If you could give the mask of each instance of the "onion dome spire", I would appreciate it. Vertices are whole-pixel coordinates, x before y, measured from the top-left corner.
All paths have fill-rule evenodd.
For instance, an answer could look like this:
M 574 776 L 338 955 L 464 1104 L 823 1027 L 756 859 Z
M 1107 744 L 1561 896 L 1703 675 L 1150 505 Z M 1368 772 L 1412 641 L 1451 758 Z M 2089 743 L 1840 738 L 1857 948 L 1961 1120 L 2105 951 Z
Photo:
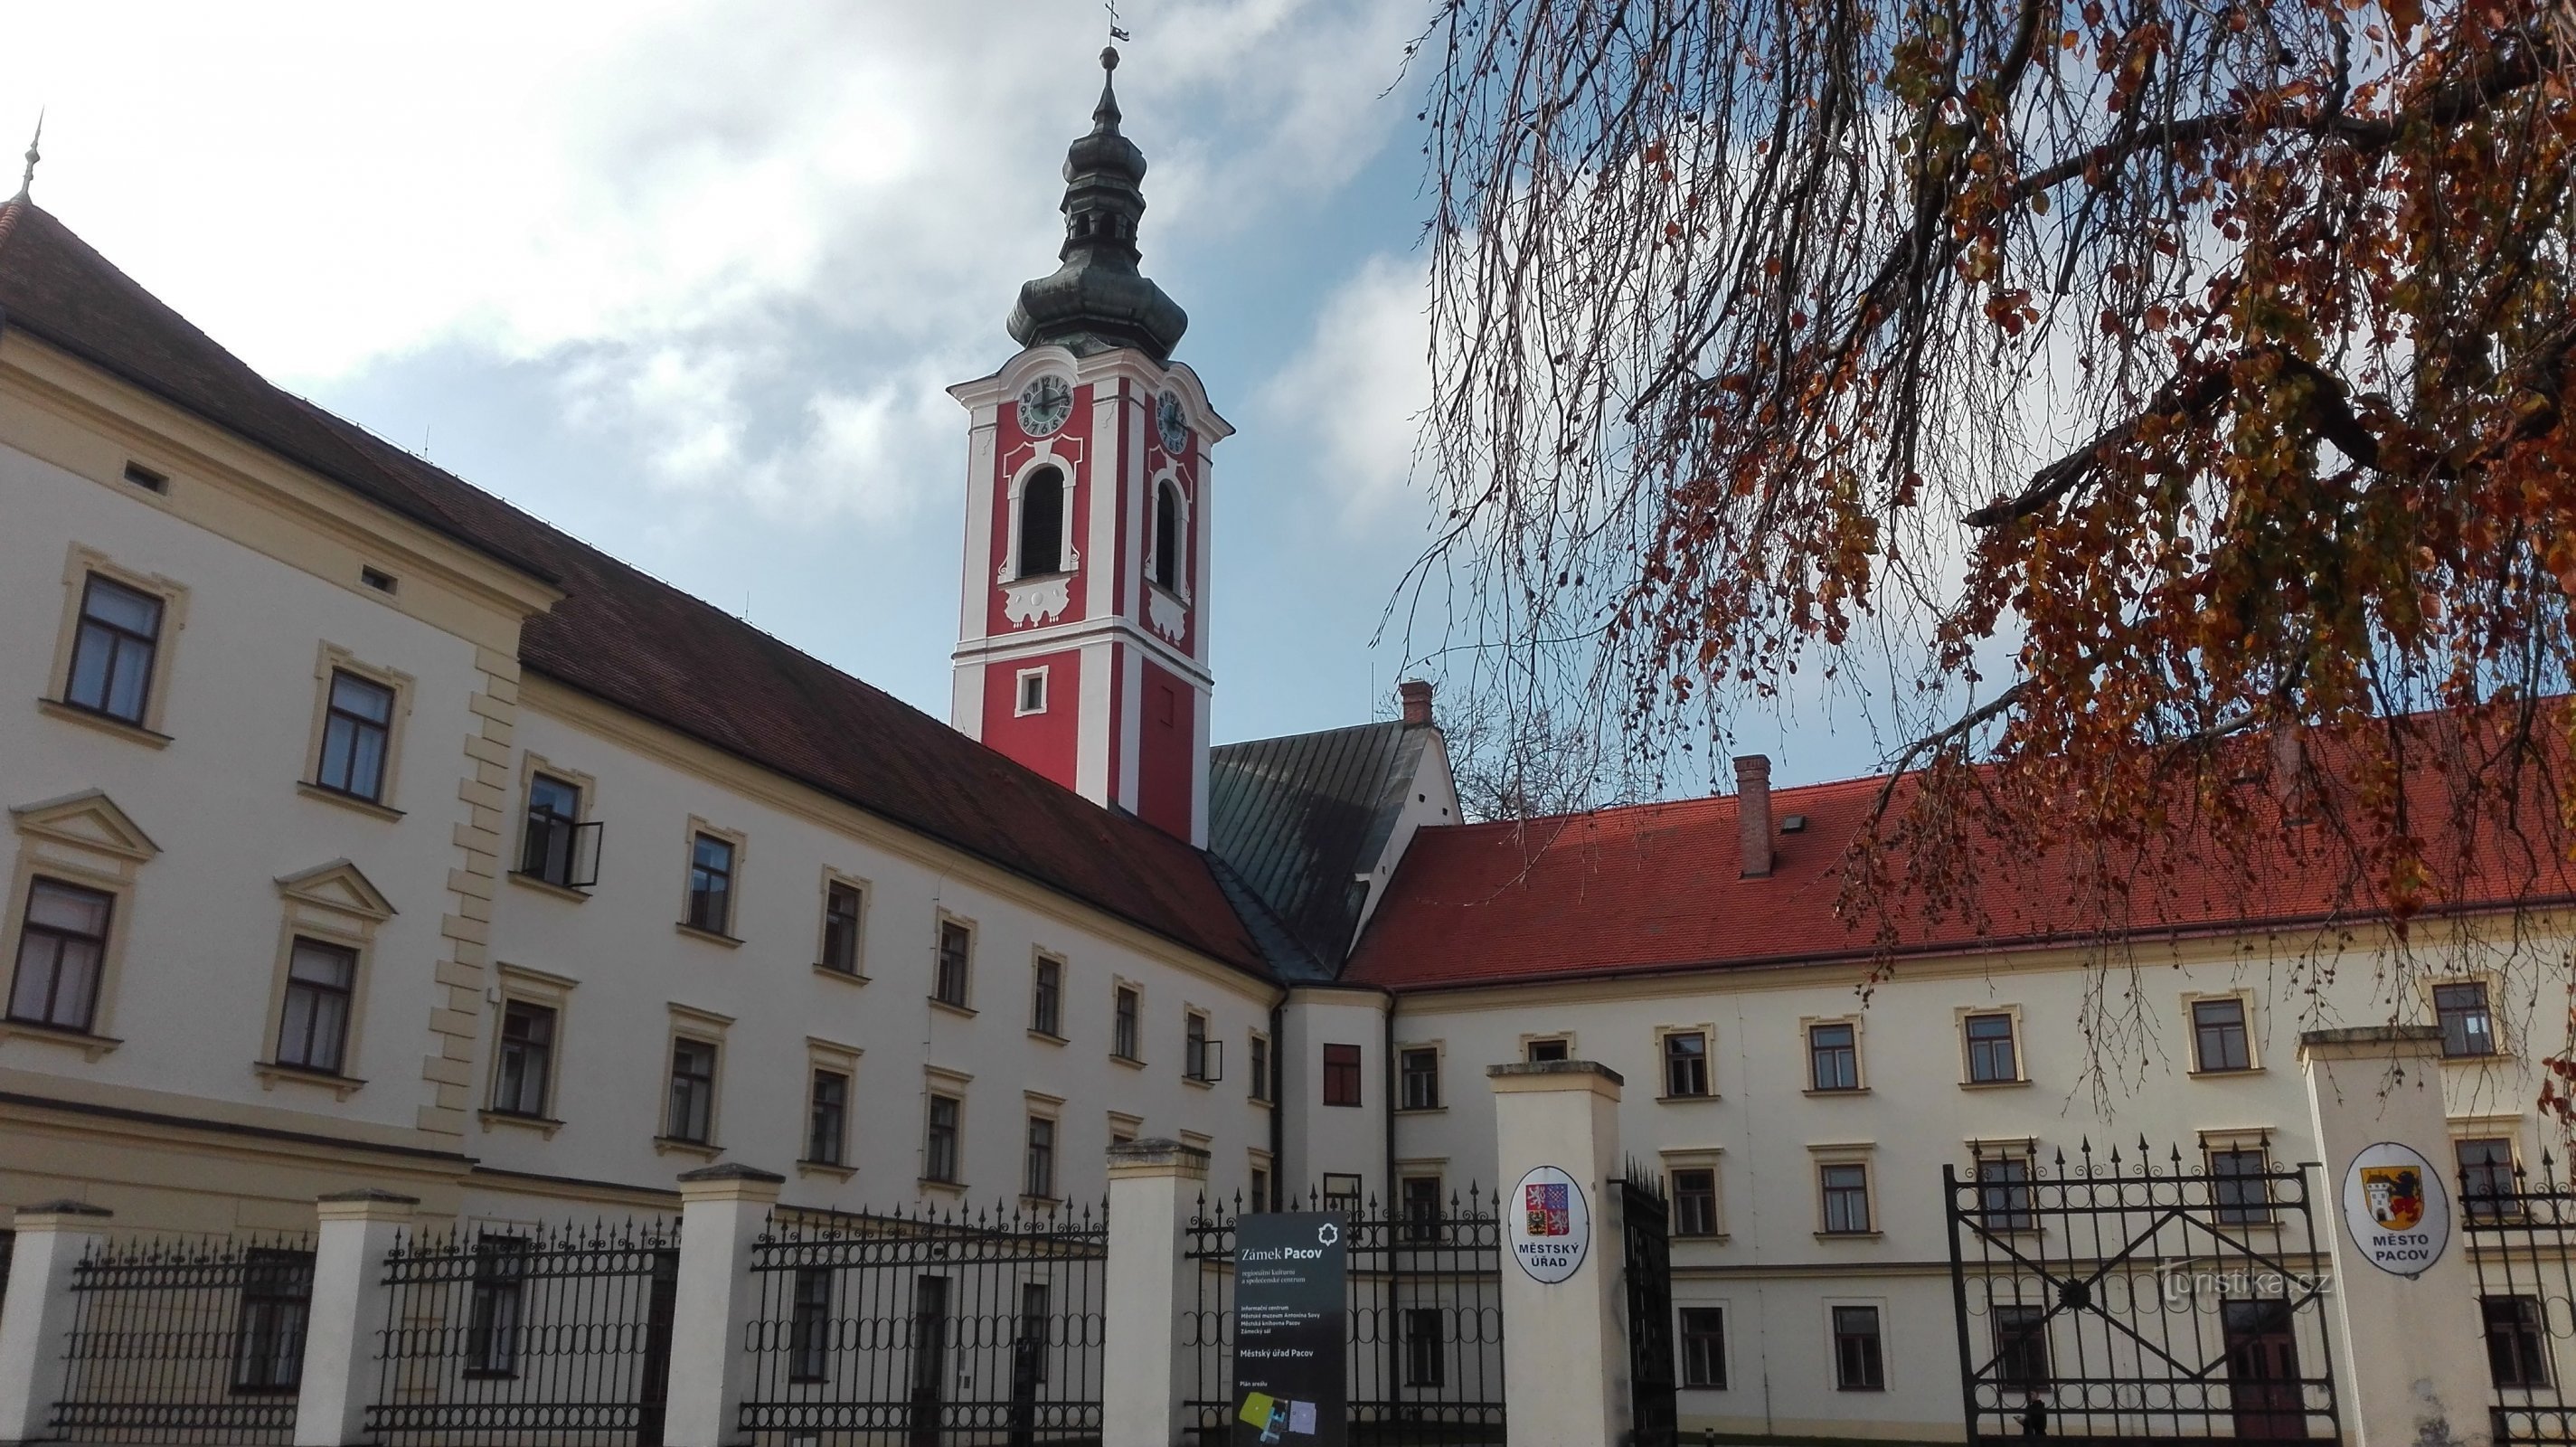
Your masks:
M 1110 74 L 1106 74 L 1090 132 L 1073 142 L 1064 162 L 1066 238 L 1058 254 L 1063 264 L 1051 275 L 1024 283 L 1008 322 L 1009 334 L 1024 346 L 1062 344 L 1080 355 L 1132 346 L 1165 363 L 1187 328 L 1187 314 L 1138 269 L 1137 228 L 1146 206 L 1140 187 L 1147 165 L 1140 151 L 1120 133 L 1121 115 Z M 1120 57 L 1113 46 L 1100 53 L 1104 72 L 1113 74 Z

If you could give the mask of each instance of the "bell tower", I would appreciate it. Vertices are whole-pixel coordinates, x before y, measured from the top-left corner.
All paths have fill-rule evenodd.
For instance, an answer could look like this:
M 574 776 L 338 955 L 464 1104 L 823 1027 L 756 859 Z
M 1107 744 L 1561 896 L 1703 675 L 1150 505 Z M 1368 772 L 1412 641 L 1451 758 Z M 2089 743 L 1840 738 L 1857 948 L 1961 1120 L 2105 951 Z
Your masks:
M 1206 632 L 1213 444 L 1232 434 L 1188 366 L 1170 360 L 1188 322 L 1185 312 L 1137 268 L 1145 158 L 1122 134 L 1112 78 L 1107 75 L 1090 131 L 1073 142 L 1063 166 L 1065 234 L 1057 270 L 1022 286 L 1007 328 L 1022 350 L 993 375 L 949 389 L 970 414 L 959 646 L 953 654 L 952 726 L 1103 805 L 1125 809 L 1200 847 L 1206 843 L 1210 676 Z M 1100 61 L 1113 74 L 1119 57 L 1108 48 Z

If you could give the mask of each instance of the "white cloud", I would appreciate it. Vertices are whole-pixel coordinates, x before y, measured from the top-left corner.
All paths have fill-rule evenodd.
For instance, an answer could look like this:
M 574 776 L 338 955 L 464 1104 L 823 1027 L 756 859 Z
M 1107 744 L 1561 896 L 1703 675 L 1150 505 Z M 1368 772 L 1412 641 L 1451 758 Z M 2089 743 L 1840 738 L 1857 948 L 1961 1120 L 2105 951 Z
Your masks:
M 1335 289 L 1323 306 L 1308 341 L 1263 390 L 1262 408 L 1275 425 L 1303 433 L 1316 459 L 1313 475 L 1338 497 L 1346 525 L 1357 527 L 1382 519 L 1388 509 L 1409 493 L 1424 413 L 1429 401 L 1427 282 L 1422 265 L 1411 257 L 1373 256 Z
M 823 502 L 867 518 L 901 517 L 926 486 L 949 481 L 959 419 L 938 384 L 982 371 L 1007 348 L 1000 320 L 1017 282 L 1052 267 L 1058 161 L 1097 93 L 1098 9 L 1013 0 L 549 3 L 467 0 L 427 8 L 274 0 L 248 7 L 139 0 L 17 13 L 0 64 L 0 116 L 51 107 L 37 197 L 157 293 L 272 376 L 310 390 L 405 354 L 457 346 L 551 374 L 568 415 L 603 434 L 631 438 L 663 486 L 788 510 Z M 1148 262 L 1281 217 L 1366 164 L 1401 118 L 1373 99 L 1395 75 L 1415 11 L 1378 0 L 1135 0 L 1123 12 L 1138 37 L 1118 78 L 1131 133 L 1153 158 Z

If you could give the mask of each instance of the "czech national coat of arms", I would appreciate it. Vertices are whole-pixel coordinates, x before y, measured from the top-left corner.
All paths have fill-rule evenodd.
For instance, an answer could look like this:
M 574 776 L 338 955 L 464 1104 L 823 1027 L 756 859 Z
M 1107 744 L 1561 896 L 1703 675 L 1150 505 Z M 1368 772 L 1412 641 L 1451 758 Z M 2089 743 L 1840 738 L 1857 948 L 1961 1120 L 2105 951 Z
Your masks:
M 1569 1186 L 1559 1184 L 1532 1184 L 1524 1187 L 1528 1234 L 1534 1237 L 1569 1235 L 1571 1230 L 1570 1219 Z
M 2412 1166 L 2363 1166 L 2360 1172 L 2364 1192 L 2373 1222 L 2394 1232 L 2412 1230 L 2424 1216 L 2425 1206 L 2419 1169 Z

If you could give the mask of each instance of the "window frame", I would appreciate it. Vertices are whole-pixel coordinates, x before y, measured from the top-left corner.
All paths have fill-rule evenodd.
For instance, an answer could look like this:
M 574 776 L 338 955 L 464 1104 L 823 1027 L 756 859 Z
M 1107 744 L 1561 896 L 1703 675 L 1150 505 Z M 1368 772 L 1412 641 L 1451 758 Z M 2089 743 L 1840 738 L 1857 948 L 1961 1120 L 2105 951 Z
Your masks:
M 536 1243 L 527 1236 L 502 1232 L 479 1233 L 474 1243 L 464 1344 L 465 1366 L 460 1374 L 468 1379 L 505 1380 L 518 1378 L 523 1351 L 520 1336 L 525 1326 L 526 1258 L 534 1255 Z M 507 1321 L 501 1321 L 503 1304 L 507 1303 Z M 496 1353 L 496 1339 L 502 1344 Z
M 60 703 L 136 729 L 151 715 L 153 688 L 167 624 L 167 603 L 160 595 L 91 569 L 82 579 L 77 596 L 73 643 L 69 665 L 59 684 Z M 90 608 L 102 590 L 127 597 L 149 609 L 148 633 Z M 98 697 L 94 702 L 78 697 L 85 658 L 91 654 L 93 641 L 103 648 L 107 659 L 99 677 Z M 116 707 L 120 666 L 130 651 L 139 653 L 139 667 L 133 680 L 136 694 L 130 714 Z
M 91 882 L 62 878 L 63 871 L 44 871 L 31 874 L 16 892 L 9 939 L 10 970 L 6 997 L 0 997 L 0 1021 L 13 1028 L 45 1031 L 83 1037 L 96 1036 L 105 999 L 106 961 L 120 933 L 122 899 L 117 892 Z M 30 937 L 40 929 L 48 936 L 93 941 L 96 951 L 90 965 L 87 1005 L 77 1026 L 54 1019 L 54 1005 L 61 991 L 63 950 L 58 939 L 54 950 L 43 1018 L 18 1013 L 18 999 Z M 33 922 L 37 891 L 47 888 L 94 898 L 103 916 L 95 937 Z
M 699 816 L 690 815 L 686 832 L 680 881 L 680 910 L 675 927 L 681 934 L 734 947 L 743 942 L 738 932 L 747 864 L 747 836 L 740 831 L 721 828 Z M 727 846 L 727 862 L 723 872 L 723 916 L 711 924 L 700 916 L 698 878 L 703 867 L 697 858 L 701 841 L 710 841 Z
M 787 1353 L 789 1362 L 788 1379 L 791 1383 L 821 1383 L 829 1381 L 832 1335 L 833 1268 L 827 1266 L 794 1268 L 791 1290 Z
M 1445 1386 L 1447 1350 L 1446 1309 L 1438 1306 L 1407 1306 L 1400 1320 L 1403 1341 L 1401 1353 L 1404 1371 L 1404 1385 L 1409 1388 L 1435 1388 Z
M 415 681 L 409 673 L 364 662 L 350 650 L 327 641 L 319 644 L 310 736 L 305 754 L 307 774 L 298 781 L 298 793 L 387 819 L 399 819 L 407 722 L 413 707 Z M 339 713 L 333 698 L 336 680 L 342 675 L 389 692 L 377 792 L 369 794 L 324 781 L 323 775 L 333 718 Z
M 965 1110 L 965 1093 L 962 1087 L 954 1087 L 935 1077 L 924 1093 L 924 1115 L 922 1124 L 920 1182 L 926 1186 L 963 1190 L 963 1121 Z M 941 1121 L 943 1103 L 948 1107 L 945 1124 Z M 944 1130 L 945 1160 L 940 1157 Z
M 1249 1100 L 1265 1106 L 1275 1106 L 1278 1092 L 1278 1058 L 1270 1036 L 1261 1030 L 1251 1030 L 1246 1033 L 1249 1081 Z
M 1029 1034 L 1053 1043 L 1063 1043 L 1069 1038 L 1064 1032 L 1064 1006 L 1067 959 L 1042 949 L 1035 949 L 1032 955 Z
M 1962 1060 L 1961 1085 L 1972 1088 L 2030 1084 L 2022 1041 L 2023 1033 L 2020 1006 L 1958 1007 L 1957 1018 Z M 2011 1068 L 2003 1075 L 1980 1074 L 1981 1047 L 1991 1047 L 1999 1042 L 1978 1039 L 1973 1032 L 1980 1021 L 2001 1020 L 2004 1031 L 2000 1044 Z M 1982 1051 L 1990 1059 L 1991 1049 Z
M 818 926 L 816 971 L 854 984 L 867 982 L 866 935 L 871 902 L 869 881 L 825 866 L 820 879 L 821 912 Z M 835 960 L 834 941 L 836 921 L 846 918 L 846 963 Z M 846 916 L 835 913 L 836 896 L 845 893 L 855 902 Z
M 2516 1199 L 2520 1195 L 2519 1130 L 2500 1125 L 2491 1131 L 2472 1126 L 2468 1132 L 2452 1136 L 2453 1179 L 2459 1184 L 2462 1216 L 2469 1221 L 2486 1224 L 2518 1220 L 2521 1214 Z M 2502 1157 L 2473 1162 L 2466 1158 L 2469 1148 L 2502 1147 Z M 2472 1175 L 2483 1175 L 2490 1183 L 2501 1182 L 2495 1189 L 2472 1194 L 2468 1187 Z M 2483 1206 L 2472 1206 L 2473 1199 L 2486 1202 Z
M 1993 1303 L 1989 1315 L 1990 1348 L 1996 1366 L 1997 1384 L 2001 1389 L 2030 1395 L 2053 1390 L 2053 1354 L 2048 1328 L 2048 1308 L 2042 1303 Z M 2007 1331 L 2007 1315 L 2021 1324 L 2018 1329 Z
M 2184 996 L 2185 1018 L 2192 1049 L 2191 1077 L 2229 1077 L 2251 1074 L 2262 1070 L 2261 1055 L 2256 1042 L 2255 1006 L 2250 992 L 2238 990 L 2215 992 L 2198 992 Z M 2210 1066 L 2205 1052 L 2201 1011 L 2203 1006 L 2233 1004 L 2239 1012 L 2236 1027 L 2244 1058 L 2243 1064 Z
M 1724 1303 L 1676 1303 L 1675 1344 L 1678 1357 L 1678 1385 L 1685 1390 L 1730 1391 L 1727 1327 L 1728 1306 Z M 1712 1367 L 1713 1371 L 1694 1370 L 1703 1366 Z M 1695 1329 L 1693 1318 L 1702 1319 Z
M 1442 1084 L 1445 1050 L 1442 1042 L 1399 1043 L 1397 1047 L 1397 1112 L 1419 1114 L 1446 1110 Z M 1428 1089 L 1417 1096 L 1416 1085 L 1425 1082 Z M 1427 1062 L 1427 1068 L 1418 1070 L 1414 1067 L 1420 1062 Z
M 1520 1057 L 1523 1063 L 1562 1063 L 1576 1059 L 1576 1036 L 1571 1032 L 1524 1034 L 1520 1039 Z
M 44 713 L 156 748 L 165 747 L 169 741 L 166 722 L 176 644 L 188 618 L 189 588 L 170 578 L 121 566 L 98 549 L 75 543 L 70 547 L 63 576 L 65 598 L 53 660 L 39 704 Z M 140 717 L 133 720 L 71 702 L 69 687 L 84 615 L 87 584 L 93 576 L 159 601 L 160 613 L 151 662 L 144 681 L 144 702 Z
M 1660 1101 L 1712 1100 L 1716 1098 L 1713 1055 L 1713 1028 L 1706 1024 L 1660 1028 L 1657 1032 L 1657 1068 L 1659 1073 Z M 1675 1067 L 1686 1063 L 1696 1065 L 1697 1089 L 1676 1089 Z M 1693 1038 L 1698 1042 L 1697 1054 L 1674 1054 L 1673 1042 Z
M 1438 1162 L 1418 1163 L 1399 1162 L 1397 1166 L 1394 1216 L 1395 1238 L 1399 1245 L 1427 1246 L 1438 1243 L 1445 1181 Z
M 1319 1183 L 1322 1208 L 1328 1211 L 1356 1212 L 1361 1209 L 1365 1191 L 1363 1174 L 1356 1172 L 1323 1172 Z
M 1061 1133 L 1060 1116 L 1054 1112 L 1032 1108 L 1026 1115 L 1024 1124 L 1021 1196 L 1024 1201 L 1053 1203 L 1062 1200 L 1060 1188 Z
M 1051 689 L 1050 664 L 1016 670 L 1014 677 L 1014 717 L 1041 716 L 1049 711 Z M 1031 699 L 1031 684 L 1035 684 L 1035 701 Z
M 846 1168 L 849 1164 L 848 1138 L 850 1105 L 854 1094 L 852 1073 L 836 1065 L 809 1060 L 806 1067 L 805 1126 L 799 1164 L 831 1168 Z M 836 1098 L 826 1101 L 826 1082 L 837 1092 Z
M 1079 571 L 1080 557 L 1075 543 L 1076 487 L 1073 466 L 1043 445 L 1018 469 L 1006 491 L 1007 547 L 1000 580 L 1006 583 L 1070 575 Z M 1029 569 L 1027 522 L 1030 500 L 1027 495 L 1031 483 L 1043 472 L 1055 472 L 1058 494 L 1055 568 L 1038 570 Z
M 1981 1228 L 1999 1234 L 2037 1233 L 2041 1228 L 2037 1208 L 2038 1169 L 2035 1143 L 2018 1141 L 2000 1144 L 1989 1141 L 1972 1141 L 1968 1180 L 1976 1190 L 1976 1208 Z M 2000 1208 L 1991 1203 L 1998 1192 L 2004 1198 Z M 1989 1179 L 1988 1167 L 1996 1168 L 1995 1178 Z M 2018 1167 L 2018 1177 L 2009 1174 Z
M 1868 1141 L 1810 1145 L 1813 1198 L 1815 1202 L 1814 1235 L 1820 1240 L 1869 1240 L 1883 1235 L 1883 1219 L 1877 1199 L 1879 1181 L 1874 1158 L 1876 1146 Z M 1828 1171 L 1858 1168 L 1861 1209 L 1866 1213 L 1862 1229 L 1835 1229 L 1833 1203 L 1834 1196 L 1851 1191 L 1849 1184 L 1828 1187 Z
M 2482 1344 L 2487 1356 L 2492 1387 L 2496 1390 L 2526 1392 L 2547 1390 L 2556 1383 L 2550 1335 L 2542 1299 L 2516 1292 L 2480 1295 L 2479 1299 Z M 2503 1324 L 2511 1336 L 2499 1341 L 2498 1307 L 2508 1307 L 2516 1319 Z
M 2270 1153 L 2267 1141 L 2256 1137 L 2235 1135 L 2205 1136 L 2202 1143 L 2204 1169 L 2210 1180 L 2210 1206 L 2214 1222 L 2248 1228 L 2278 1225 L 2278 1209 L 2272 1193 Z M 2242 1199 L 2242 1185 L 2235 1188 L 2238 1198 L 2230 1201 L 2228 1181 L 2251 1181 L 2260 1191 L 2259 1203 Z M 2253 1172 L 2222 1170 L 2221 1159 L 2238 1162 L 2250 1156 L 2257 1167 Z
M 283 904 L 263 1022 L 263 1036 L 256 1042 L 252 1068 L 266 1086 L 273 1088 L 281 1083 L 328 1088 L 342 1101 L 363 1086 L 369 999 L 375 969 L 373 944 L 382 925 L 394 916 L 394 908 L 356 866 L 341 860 L 275 880 Z M 355 956 L 346 1030 L 338 1072 L 324 1072 L 280 1061 L 278 1053 L 296 943 L 300 938 L 350 951 Z
M 1209 1088 L 1223 1080 L 1223 1042 L 1214 1033 L 1212 1015 L 1203 1008 L 1184 1005 L 1184 1042 L 1182 1074 L 1185 1083 Z
M 300 1390 L 305 1340 L 311 1324 L 311 1295 L 315 1271 L 314 1251 L 274 1247 L 249 1247 L 244 1254 L 242 1283 L 235 1302 L 227 1391 L 232 1396 L 287 1396 Z M 269 1349 L 254 1356 L 255 1342 L 268 1341 Z M 273 1320 L 280 1325 L 258 1325 Z
M 513 881 L 576 900 L 586 900 L 597 881 L 602 822 L 590 816 L 596 785 L 591 776 L 559 767 L 532 753 L 523 756 L 520 790 L 520 835 L 517 857 L 509 872 Z M 542 869 L 530 870 L 539 815 L 537 794 L 541 779 L 571 790 L 574 810 L 569 817 L 546 811 L 546 819 L 562 821 L 564 835 L 562 879 L 550 873 L 553 851 L 550 844 Z M 586 868 L 584 841 L 588 841 Z
M 935 914 L 931 968 L 926 997 L 934 1007 L 969 1014 L 973 1013 L 973 984 L 980 929 L 973 919 L 942 909 Z M 953 972 L 949 944 L 952 937 L 962 941 L 963 949 L 956 954 Z
M 1669 1207 L 1668 1236 L 1673 1239 L 1710 1241 L 1723 1240 L 1726 1235 L 1720 1201 L 1719 1167 L 1715 1152 L 1685 1156 L 1668 1156 L 1665 1161 L 1666 1190 Z M 1697 1229 L 1686 1229 L 1685 1200 L 1705 1201 L 1705 1217 Z M 1684 1181 L 1685 1177 L 1705 1177 L 1705 1190 L 1687 1189 Z
M 495 1014 L 495 1041 L 490 1085 L 485 1109 L 488 1113 L 528 1121 L 552 1120 L 552 1101 L 557 1079 L 562 1025 L 561 1007 L 510 993 L 506 988 Z M 509 1024 L 515 1010 L 545 1019 L 545 1039 L 531 1048 L 523 1040 L 515 1050 Z M 504 1103 L 513 1059 L 523 1062 L 532 1057 L 540 1062 L 533 1109 L 525 1107 L 527 1073 L 523 1064 L 518 1073 L 517 1090 L 508 1092 L 508 1103 Z
M 709 1149 L 715 1146 L 717 1121 L 716 1102 L 722 1067 L 723 1051 L 721 1040 L 697 1033 L 684 1031 L 675 1032 L 666 1055 L 664 1102 L 659 1139 L 673 1145 Z M 690 1046 L 705 1050 L 706 1064 L 704 1075 L 682 1074 L 682 1051 Z M 695 1114 L 703 1120 L 682 1121 L 682 1088 L 684 1081 L 691 1084 L 693 1096 L 701 1086 L 704 1098 L 697 1101 Z M 682 1126 L 695 1123 L 699 1129 L 694 1134 L 683 1131 Z
M 1112 983 L 1112 1027 L 1109 1048 L 1109 1059 L 1124 1065 L 1141 1066 L 1146 1062 L 1142 1052 L 1144 1008 L 1144 993 L 1141 984 L 1115 976 Z
M 2493 981 L 2483 976 L 2457 976 L 2428 982 L 2427 989 L 2435 1024 L 2441 1032 L 2443 1058 L 2447 1060 L 2478 1061 L 2491 1060 L 2505 1053 L 2504 1043 L 2494 1004 L 2497 992 Z M 2485 1049 L 2452 1050 L 2451 1012 L 2445 1010 L 2442 999 L 2444 992 L 2471 989 L 2479 993 L 2474 1018 L 2483 1025 Z
M 1365 1052 L 1360 1044 L 1321 1041 L 1320 1072 L 1320 1105 L 1334 1108 L 1365 1108 Z M 1337 1052 L 1347 1052 L 1347 1058 L 1337 1058 Z
M 1861 1020 L 1856 1016 L 1804 1017 L 1800 1023 L 1805 1085 L 1803 1093 L 1812 1096 L 1847 1096 L 1865 1094 L 1869 1088 Z M 1819 1067 L 1822 1057 L 1817 1040 L 1819 1030 L 1847 1030 L 1849 1038 L 1844 1045 L 1829 1048 L 1848 1054 L 1850 1084 L 1825 1085 Z
M 270 1065 L 332 1077 L 348 1077 L 362 1020 L 356 1005 L 363 947 L 308 931 L 292 931 L 289 940 L 287 969 L 280 993 L 280 1008 L 272 1018 L 271 1050 L 266 1059 Z M 288 1041 L 289 1013 L 301 994 L 338 1001 L 339 1015 L 329 1063 L 289 1058 Z M 345 968 L 345 980 L 333 986 L 296 974 L 297 962 L 309 949 L 314 955 L 329 957 Z M 304 1050 L 311 1051 L 319 1010 L 307 1015 Z
M 140 869 L 155 858 L 160 850 L 104 792 L 94 789 L 48 803 L 10 810 L 11 821 L 19 837 L 5 914 L 0 916 L 0 962 L 6 963 L 9 978 L 4 985 L 14 996 L 17 966 L 34 880 L 42 878 L 107 894 L 113 899 L 106 942 L 86 1033 L 10 1020 L 6 998 L 0 998 L 0 1039 L 19 1038 L 78 1049 L 89 1062 L 118 1047 L 113 1028 L 127 944 L 133 933 Z
M 1167 466 L 1154 477 L 1148 501 L 1143 574 L 1147 585 L 1186 605 L 1192 596 L 1189 562 L 1193 546 L 1191 502 L 1178 470 Z M 1162 535 L 1162 504 L 1167 494 L 1172 504 L 1172 545 L 1167 552 Z
M 1827 1300 L 1824 1304 L 1835 1391 L 1888 1391 L 1885 1308 L 1882 1301 Z M 1868 1331 L 1846 1333 L 1844 1313 L 1868 1313 Z M 1847 1339 L 1858 1347 L 1858 1356 L 1847 1357 L 1845 1347 Z M 1861 1368 L 1855 1381 L 1854 1366 Z

